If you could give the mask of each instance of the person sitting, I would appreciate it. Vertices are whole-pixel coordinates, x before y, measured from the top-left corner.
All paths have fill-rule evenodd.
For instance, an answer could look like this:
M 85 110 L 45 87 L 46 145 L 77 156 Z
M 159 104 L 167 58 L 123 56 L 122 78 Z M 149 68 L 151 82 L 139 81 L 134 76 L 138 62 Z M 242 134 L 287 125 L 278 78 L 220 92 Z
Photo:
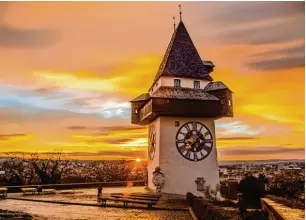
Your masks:
M 37 186 L 37 190 L 38 194 L 42 194 L 42 187 L 41 186 Z
M 248 207 L 253 208 L 260 208 L 261 206 L 261 198 L 264 197 L 265 193 L 265 188 L 263 183 L 257 178 L 252 175 L 248 174 L 239 184 L 237 190 L 242 194 L 241 196 L 241 200 L 243 200 L 243 203 L 240 204 L 242 204 L 246 203 Z

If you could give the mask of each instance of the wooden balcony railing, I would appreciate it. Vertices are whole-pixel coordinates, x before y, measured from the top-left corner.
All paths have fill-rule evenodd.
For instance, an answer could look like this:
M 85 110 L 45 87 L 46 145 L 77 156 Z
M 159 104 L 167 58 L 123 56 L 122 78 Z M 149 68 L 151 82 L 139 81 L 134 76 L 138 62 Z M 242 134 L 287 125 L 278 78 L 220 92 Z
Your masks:
M 150 101 L 143 106 L 139 113 L 139 120 L 141 121 L 152 112 L 152 98 Z

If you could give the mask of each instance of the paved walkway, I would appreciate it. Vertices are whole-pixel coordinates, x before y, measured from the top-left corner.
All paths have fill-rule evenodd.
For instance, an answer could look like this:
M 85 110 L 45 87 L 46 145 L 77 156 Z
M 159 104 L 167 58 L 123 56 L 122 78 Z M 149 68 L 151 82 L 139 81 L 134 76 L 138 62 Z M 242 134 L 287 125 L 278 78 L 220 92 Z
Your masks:
M 124 208 L 102 207 L 97 203 L 97 189 L 79 189 L 75 190 L 75 194 L 71 194 L 39 195 L 22 196 L 21 193 L 9 194 L 9 199 L 3 200 L 1 202 L 1 208 L 13 211 L 18 211 L 30 213 L 33 215 L 34 219 L 45 220 L 57 219 L 62 220 L 66 220 L 70 219 L 75 220 L 91 219 L 95 220 L 104 219 L 116 220 L 127 219 L 144 219 L 148 220 L 169 219 L 179 219 L 193 220 L 186 205 L 184 196 L 172 195 L 163 195 L 156 206 L 157 209 L 148 210 L 143 206 L 144 209 L 140 209 L 142 205 L 128 205 L 135 208 Z M 125 192 L 129 193 L 134 192 L 147 192 L 143 187 L 123 187 L 119 188 L 104 188 L 103 194 L 107 196 L 111 193 Z M 68 202 L 75 203 L 74 205 L 69 205 Z M 84 205 L 77 205 L 77 203 L 81 203 Z M 34 201 L 24 201 L 26 200 L 36 200 Z M 42 200 L 48 202 L 38 202 Z M 56 204 L 60 202 L 64 204 Z M 175 209 L 176 211 L 170 209 Z
M 57 194 L 41 195 L 30 195 L 24 196 L 19 193 L 9 194 L 8 198 L 21 200 L 50 202 L 57 203 L 67 204 L 71 203 L 83 205 L 87 205 L 98 206 L 97 199 L 97 189 L 77 189 L 74 194 L 60 194 L 60 191 L 57 191 Z M 185 196 L 175 195 L 163 195 L 158 202 L 154 207 L 160 209 L 188 210 L 188 205 L 187 207 Z M 103 192 L 103 196 L 110 196 L 111 193 L 121 193 L 144 192 L 149 192 L 143 187 L 120 187 L 116 188 L 104 188 Z M 147 205 L 135 204 L 129 204 L 129 206 L 138 208 L 139 207 L 147 208 Z M 111 202 L 106 202 L 112 206 L 118 207 L 118 204 Z M 121 205 L 123 204 L 119 204 L 119 208 Z
M 269 205 L 277 211 L 284 219 L 289 220 L 304 220 L 305 218 L 305 212 L 304 210 L 291 208 L 284 205 L 278 203 L 274 201 L 267 198 L 263 198 L 262 200 L 263 200 Z
M 114 208 L 104 207 L 76 206 L 78 205 L 66 205 L 46 203 L 35 202 L 16 200 L 7 199 L 1 201 L 1 208 L 13 211 L 19 211 L 33 214 L 33 220 L 55 220 L 53 219 L 62 220 L 98 220 L 102 219 L 113 220 L 138 219 L 145 220 L 177 220 L 193 220 L 189 212 L 190 211 L 170 211 L 154 210 Z

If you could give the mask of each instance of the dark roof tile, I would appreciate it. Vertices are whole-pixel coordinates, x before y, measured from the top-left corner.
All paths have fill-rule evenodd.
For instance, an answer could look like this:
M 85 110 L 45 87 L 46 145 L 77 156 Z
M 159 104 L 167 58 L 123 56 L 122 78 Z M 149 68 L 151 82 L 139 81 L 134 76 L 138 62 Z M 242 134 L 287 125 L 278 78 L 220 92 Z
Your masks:
M 144 101 L 145 101 L 149 99 L 150 97 L 149 93 L 146 93 L 142 94 L 134 99 L 129 102 Z
M 231 91 L 223 82 L 219 81 L 215 82 L 211 82 L 203 89 L 206 91 L 211 91 L 215 90 L 228 89 Z
M 201 100 L 219 100 L 218 98 L 206 92 L 202 89 L 180 88 L 182 87 L 159 87 L 151 96 L 151 97 L 160 98 L 180 99 L 184 99 Z

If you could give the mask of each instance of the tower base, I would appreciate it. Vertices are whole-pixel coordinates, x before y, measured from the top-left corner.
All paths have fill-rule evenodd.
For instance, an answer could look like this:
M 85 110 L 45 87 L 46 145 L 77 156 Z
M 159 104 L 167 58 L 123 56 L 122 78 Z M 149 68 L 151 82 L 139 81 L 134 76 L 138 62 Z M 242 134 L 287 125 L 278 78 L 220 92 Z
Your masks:
M 160 166 L 165 178 L 165 182 L 160 192 L 165 193 L 185 195 L 188 191 L 198 196 L 203 196 L 203 192 L 198 191 L 196 182 L 197 178 L 204 178 L 205 182 L 205 186 L 210 186 L 213 190 L 219 182 L 219 172 L 216 147 L 215 142 L 215 127 L 213 118 L 175 117 L 161 116 L 151 123 L 155 126 L 156 134 L 156 152 L 153 160 L 148 162 L 148 186 L 151 190 L 156 188 L 152 182 L 153 174 L 156 166 Z M 210 131 L 213 137 L 213 147 L 209 155 L 204 159 L 200 161 L 190 161 L 183 157 L 179 152 L 176 146 L 176 135 L 180 127 L 184 124 L 192 121 L 200 122 L 205 125 Z M 177 126 L 178 122 L 180 126 Z

